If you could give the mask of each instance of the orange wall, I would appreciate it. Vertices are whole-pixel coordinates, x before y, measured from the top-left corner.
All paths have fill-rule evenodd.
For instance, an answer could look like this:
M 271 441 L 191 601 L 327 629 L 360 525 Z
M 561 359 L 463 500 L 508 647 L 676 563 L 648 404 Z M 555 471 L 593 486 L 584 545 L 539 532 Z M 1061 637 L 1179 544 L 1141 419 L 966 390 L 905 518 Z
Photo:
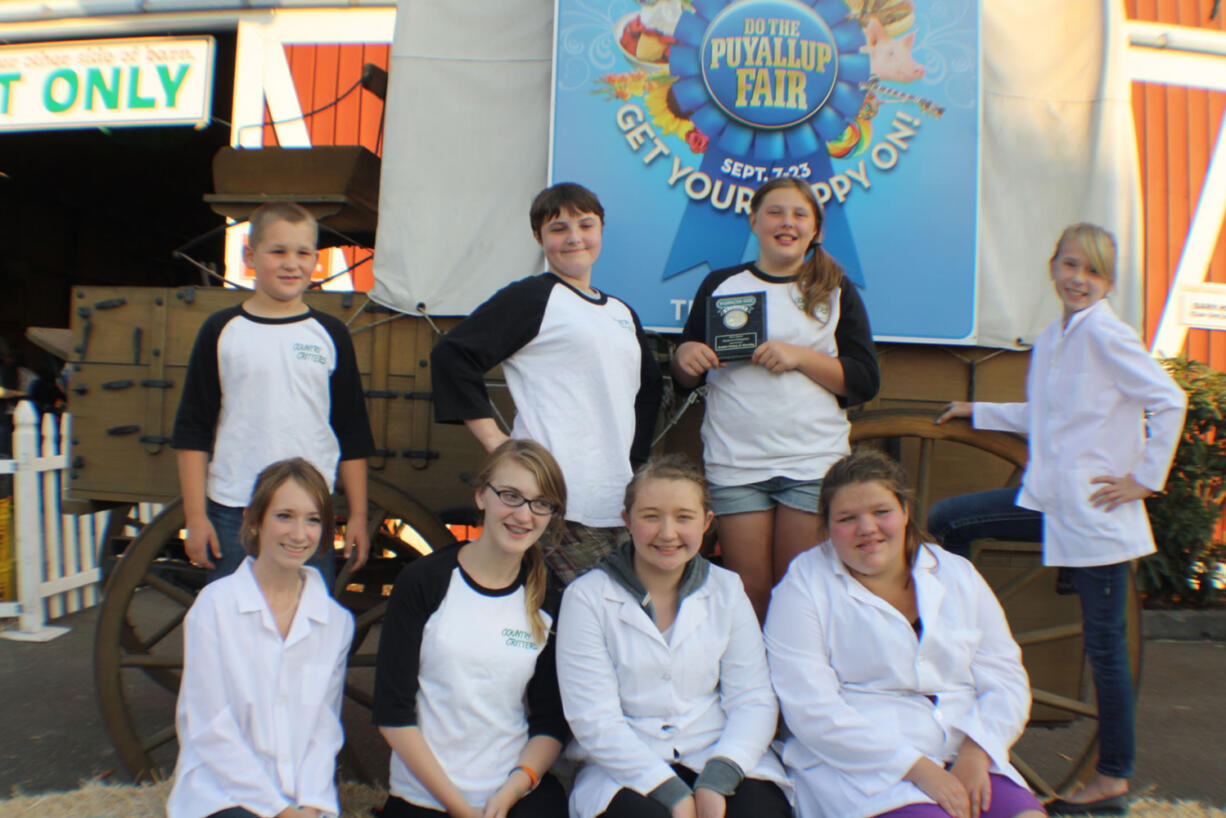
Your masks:
M 1214 92 L 1147 83 L 1134 83 L 1132 96 L 1140 159 L 1146 240 L 1145 263 L 1145 305 L 1144 330 L 1148 341 L 1153 339 L 1205 179 L 1208 161 L 1214 146 L 1226 103 L 1226 93 Z M 1226 32 L 1226 5 L 1219 9 L 1215 19 L 1209 20 L 1214 0 L 1124 0 L 1129 19 L 1203 28 Z M 1207 363 L 1219 370 L 1226 370 L 1226 333 L 1194 330 L 1188 333 L 1187 353 L 1190 357 Z M 1206 280 L 1226 284 L 1226 235 L 1220 234 Z
M 306 114 L 326 106 L 360 79 L 363 66 L 371 62 L 387 71 L 391 47 L 386 44 L 306 44 L 284 46 L 302 111 Z M 305 118 L 312 145 L 361 145 L 381 156 L 383 101 L 360 87 L 335 105 Z M 345 247 L 344 251 L 347 261 L 353 267 L 354 287 L 360 291 L 368 291 L 373 285 L 371 251 L 358 247 Z M 273 127 L 265 126 L 264 145 L 277 145 L 277 139 Z M 272 121 L 266 107 L 266 121 Z

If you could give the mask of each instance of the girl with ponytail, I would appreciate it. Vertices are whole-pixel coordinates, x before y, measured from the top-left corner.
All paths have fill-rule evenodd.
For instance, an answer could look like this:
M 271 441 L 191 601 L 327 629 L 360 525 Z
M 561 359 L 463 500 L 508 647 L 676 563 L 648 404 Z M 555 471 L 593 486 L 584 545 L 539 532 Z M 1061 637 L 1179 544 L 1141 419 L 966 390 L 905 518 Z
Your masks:
M 548 528 L 564 519 L 566 488 L 558 463 L 544 447 L 527 439 L 509 439 L 493 450 L 475 482 L 474 497 L 484 522 L 476 540 L 417 559 L 402 570 L 390 597 L 379 645 L 374 698 L 374 720 L 392 749 L 389 796 L 382 818 L 411 818 L 446 815 L 467 818 L 566 818 L 566 797 L 558 781 L 547 773 L 569 736 L 559 694 L 554 655 L 554 630 L 562 590 L 548 575 L 538 541 Z
M 770 592 L 794 556 L 818 542 L 817 498 L 823 476 L 832 463 L 850 452 L 845 408 L 871 399 L 878 389 L 879 377 L 868 317 L 855 287 L 845 279 L 841 268 L 821 247 L 823 211 L 809 184 L 795 178 L 781 177 L 765 183 L 751 199 L 750 225 L 761 247 L 757 261 L 711 272 L 697 291 L 672 366 L 673 378 L 686 389 L 709 384 L 702 432 L 705 466 L 725 565 L 740 574 L 760 621 L 765 615 Z M 762 293 L 766 336 L 747 360 L 725 361 L 708 343 L 708 302 L 723 296 Z

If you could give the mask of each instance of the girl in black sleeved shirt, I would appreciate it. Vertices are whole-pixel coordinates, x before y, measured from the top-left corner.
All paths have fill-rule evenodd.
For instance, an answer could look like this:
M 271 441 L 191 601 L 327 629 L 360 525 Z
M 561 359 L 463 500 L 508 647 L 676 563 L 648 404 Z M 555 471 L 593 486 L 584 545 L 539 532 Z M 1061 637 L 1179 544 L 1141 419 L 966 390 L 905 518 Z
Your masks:
M 751 200 L 750 225 L 761 246 L 758 261 L 712 272 L 698 289 L 671 369 L 682 387 L 709 384 L 703 428 L 704 462 L 725 563 L 740 575 L 760 620 L 765 616 L 772 586 L 783 576 L 792 557 L 818 542 L 817 498 L 821 480 L 830 465 L 850 452 L 845 408 L 871 399 L 878 389 L 879 377 L 868 317 L 856 289 L 820 245 L 823 212 L 808 183 L 785 176 L 762 185 Z M 708 300 L 753 292 L 764 293 L 766 340 L 755 349 L 750 360 L 724 363 L 707 343 Z
M 373 713 L 376 724 L 392 749 L 389 795 L 383 818 L 447 815 L 474 818 L 566 818 L 566 798 L 559 783 L 547 771 L 570 736 L 560 702 L 554 657 L 554 634 L 561 589 L 548 576 L 537 539 L 564 511 L 567 491 L 556 461 L 543 447 L 529 440 L 509 440 L 493 451 L 475 484 L 475 502 L 484 515 L 482 532 L 475 541 L 441 550 L 412 562 L 401 572 L 389 600 L 378 653 Z

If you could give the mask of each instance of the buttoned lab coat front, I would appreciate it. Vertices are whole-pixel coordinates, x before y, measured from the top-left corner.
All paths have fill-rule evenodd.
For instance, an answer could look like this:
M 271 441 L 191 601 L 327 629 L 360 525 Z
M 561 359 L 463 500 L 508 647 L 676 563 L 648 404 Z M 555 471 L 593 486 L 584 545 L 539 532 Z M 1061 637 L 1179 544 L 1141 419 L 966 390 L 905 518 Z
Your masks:
M 311 806 L 332 817 L 339 814 L 334 762 L 344 740 L 340 712 L 347 655 L 354 628 L 352 616 L 329 596 L 319 572 L 306 567 L 307 580 L 288 634 L 283 641 L 254 576 L 250 557 L 231 575 L 205 586 L 186 616 L 184 672 L 177 705 L 176 724 L 180 747 L 168 809 L 169 818 L 198 818 L 237 804 L 260 815 L 274 816 L 287 806 Z
M 1182 430 L 1187 400 L 1185 393 L 1142 346 L 1134 331 L 1120 320 L 1105 299 L 1071 317 L 1066 329 L 1057 319 L 1035 339 L 1027 378 L 1025 403 L 974 403 L 973 424 L 976 428 L 1010 431 L 1029 436 L 1029 460 L 1016 504 L 1044 513 L 1044 564 L 1060 566 L 1092 566 L 1118 563 L 1155 552 L 1154 540 L 1142 500 L 1126 503 L 1109 512 L 1091 505 L 1088 498 L 1102 485 L 1089 482 L 1095 477 L 1129 475 L 1154 492 L 1162 490 Z
M 632 594 L 602 570 L 594 569 L 568 586 L 562 601 L 557 636 L 557 665 L 564 710 L 585 763 L 577 775 L 570 801 L 572 817 L 589 818 L 602 812 L 619 789 L 627 787 L 645 796 L 674 775 L 669 765 L 676 762 L 700 773 L 709 758 L 720 755 L 737 763 L 747 777 L 772 780 L 786 787 L 784 769 L 768 747 L 776 731 L 778 708 L 771 687 L 759 625 L 737 574 L 712 565 L 706 582 L 682 600 L 668 640 Z
M 933 801 L 903 776 L 922 755 L 942 765 L 955 759 L 967 735 L 990 756 L 993 769 L 1026 786 L 1008 761 L 1009 749 L 1025 727 L 1032 699 L 1020 652 L 994 594 L 970 563 L 935 546 L 921 546 L 912 573 L 922 630 L 920 639 L 902 614 L 851 576 L 828 542 L 799 555 L 773 593 L 764 631 L 771 675 L 788 732 L 782 757 L 794 783 L 798 818 L 863 818 L 907 804 Z

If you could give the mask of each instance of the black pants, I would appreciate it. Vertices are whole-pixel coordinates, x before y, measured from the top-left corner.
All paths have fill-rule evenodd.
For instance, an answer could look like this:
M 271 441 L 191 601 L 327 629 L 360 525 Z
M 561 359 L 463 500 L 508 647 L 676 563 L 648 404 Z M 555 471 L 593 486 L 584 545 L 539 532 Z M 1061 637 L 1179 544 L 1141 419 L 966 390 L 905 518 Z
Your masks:
M 541 779 L 539 786 L 513 806 L 508 814 L 508 818 L 567 818 L 567 798 L 560 783 L 552 774 L 545 774 Z M 379 814 L 383 818 L 438 818 L 447 816 L 446 811 L 440 811 L 410 803 L 391 794 Z
M 744 778 L 732 796 L 727 797 L 727 807 L 726 818 L 790 818 L 792 811 L 782 791 L 772 781 Z M 670 813 L 661 803 L 624 787 L 613 798 L 601 818 L 669 818 Z M 682 765 L 671 765 L 674 772 L 692 787 L 698 774 Z
M 244 808 L 235 806 L 211 814 L 208 818 L 261 818 L 258 815 L 249 811 Z

